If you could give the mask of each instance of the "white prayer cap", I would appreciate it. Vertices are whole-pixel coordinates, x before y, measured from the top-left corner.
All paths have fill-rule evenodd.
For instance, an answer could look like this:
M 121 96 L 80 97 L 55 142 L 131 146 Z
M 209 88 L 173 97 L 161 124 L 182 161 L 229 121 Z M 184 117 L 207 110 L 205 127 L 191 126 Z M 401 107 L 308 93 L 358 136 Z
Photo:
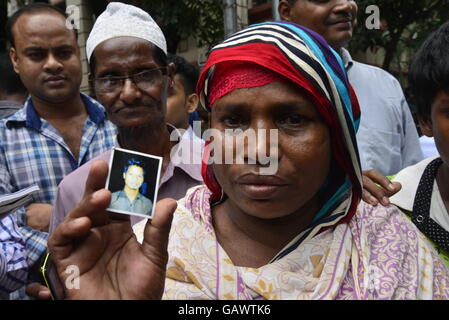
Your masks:
M 149 41 L 162 50 L 167 55 L 167 47 L 165 38 L 163 32 L 150 15 L 141 9 L 134 6 L 125 4 L 118 2 L 113 2 L 108 5 L 106 9 L 97 19 L 90 33 L 86 43 L 87 58 L 89 62 L 95 48 L 104 41 L 114 38 L 121 37 L 135 37 Z

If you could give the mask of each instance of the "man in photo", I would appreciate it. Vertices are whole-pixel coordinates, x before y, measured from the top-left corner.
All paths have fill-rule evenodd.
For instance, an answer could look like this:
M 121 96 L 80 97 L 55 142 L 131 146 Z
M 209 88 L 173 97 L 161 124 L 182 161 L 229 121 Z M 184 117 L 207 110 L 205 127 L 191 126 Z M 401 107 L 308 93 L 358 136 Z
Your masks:
M 152 210 L 152 201 L 143 195 L 140 190 L 145 180 L 145 176 L 146 172 L 144 168 L 144 164 L 139 160 L 132 158 L 130 158 L 124 168 L 123 175 L 124 182 L 125 184 L 123 189 L 112 193 L 111 204 L 109 208 L 110 209 L 146 215 L 150 215 Z

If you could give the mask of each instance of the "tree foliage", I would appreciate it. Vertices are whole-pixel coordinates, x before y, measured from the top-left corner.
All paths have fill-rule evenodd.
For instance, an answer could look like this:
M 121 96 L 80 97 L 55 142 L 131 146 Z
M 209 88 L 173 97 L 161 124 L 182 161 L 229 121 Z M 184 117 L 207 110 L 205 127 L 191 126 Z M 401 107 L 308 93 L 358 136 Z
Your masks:
M 183 39 L 193 36 L 196 40 L 199 47 L 205 46 L 210 48 L 221 41 L 224 35 L 223 18 L 223 6 L 222 1 L 218 0 L 143 0 L 139 1 L 132 1 L 132 3 L 137 4 L 151 14 L 151 15 L 161 27 L 167 39 L 168 51 L 175 54 L 179 43 Z
M 389 70 L 394 59 L 397 58 L 401 51 L 406 50 L 413 52 L 420 46 L 429 33 L 437 29 L 440 25 L 449 20 L 449 0 L 377 0 L 374 2 L 371 0 L 358 0 L 357 3 L 359 7 L 358 26 L 353 39 L 350 44 L 350 49 L 353 51 L 372 49 L 378 47 L 385 48 L 385 56 L 382 67 L 387 70 Z M 380 8 L 380 14 L 381 26 L 380 30 L 368 30 L 365 26 L 365 22 L 368 16 L 365 12 L 367 6 L 375 4 Z

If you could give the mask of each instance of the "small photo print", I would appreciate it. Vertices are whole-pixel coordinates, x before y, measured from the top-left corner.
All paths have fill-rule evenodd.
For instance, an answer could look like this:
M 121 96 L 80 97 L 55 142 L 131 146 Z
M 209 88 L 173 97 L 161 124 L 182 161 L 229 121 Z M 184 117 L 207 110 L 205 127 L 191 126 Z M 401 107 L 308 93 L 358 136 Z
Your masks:
M 152 218 L 156 202 L 162 161 L 161 157 L 154 156 L 119 148 L 114 148 L 111 157 L 109 167 L 109 173 L 106 184 L 106 189 L 110 190 L 112 194 L 111 203 L 107 211 L 137 216 L 147 218 Z

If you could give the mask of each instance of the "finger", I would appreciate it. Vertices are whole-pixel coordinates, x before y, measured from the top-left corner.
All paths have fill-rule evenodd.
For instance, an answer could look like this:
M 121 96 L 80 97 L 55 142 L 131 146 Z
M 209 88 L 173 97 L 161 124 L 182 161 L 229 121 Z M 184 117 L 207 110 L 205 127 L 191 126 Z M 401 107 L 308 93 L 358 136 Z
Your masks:
M 177 202 L 172 199 L 164 199 L 157 202 L 155 212 L 153 219 L 148 221 L 144 231 L 144 239 L 142 245 L 143 252 L 151 261 L 159 266 L 163 270 L 165 270 L 167 259 L 167 248 L 169 235 L 174 212 L 177 206 Z
M 88 178 L 86 182 L 85 187 L 84 197 L 88 197 L 93 194 L 97 191 L 103 189 L 105 186 L 109 170 L 108 165 L 105 161 L 99 160 L 93 163 L 89 172 Z M 130 220 L 130 217 L 126 215 L 113 213 L 108 213 L 108 215 L 97 215 L 92 218 L 92 225 L 95 226 L 103 225 L 110 221 L 126 221 Z M 109 200 L 108 207 L 110 203 Z
M 391 182 L 388 178 L 378 172 L 374 170 L 370 170 L 368 171 L 364 171 L 363 174 L 369 178 L 375 183 L 382 187 L 386 191 L 386 195 L 391 195 L 397 192 L 397 186 Z
M 363 189 L 362 196 L 362 200 L 367 203 L 371 204 L 373 206 L 377 206 L 379 203 L 377 199 L 373 196 L 372 196 L 370 192 L 369 192 L 365 189 Z
M 47 300 L 51 299 L 51 293 L 49 289 L 45 286 L 44 286 L 39 283 L 32 283 L 27 286 L 25 290 L 26 294 L 32 297 L 42 300 Z
M 109 172 L 108 165 L 105 161 L 99 160 L 98 161 L 94 161 L 89 171 L 88 177 L 86 181 L 85 188 L 84 197 L 88 196 L 92 194 L 101 189 L 105 188 L 108 172 Z
M 51 235 L 48 242 L 50 251 L 54 254 L 56 260 L 65 258 L 70 255 L 73 247 L 79 239 L 85 238 L 89 233 L 91 228 L 94 224 L 94 220 L 107 220 L 107 213 L 105 210 L 110 203 L 111 193 L 107 190 L 100 190 L 91 195 L 86 197 L 78 204 L 76 208 L 71 211 L 68 216 L 56 229 Z
M 108 214 L 109 218 L 112 222 L 116 221 L 121 222 L 126 221 L 130 221 L 131 216 L 126 214 L 110 212 L 108 210 Z
M 385 198 L 386 194 L 384 189 L 372 181 L 369 177 L 365 176 L 363 176 L 363 188 L 365 193 L 369 194 L 369 203 L 380 202 L 384 205 L 383 199 Z
M 390 189 L 392 193 L 392 194 L 388 195 L 391 196 L 395 194 L 401 190 L 402 188 L 402 187 L 401 183 L 394 181 L 391 182 L 391 183 L 394 189 L 395 190 Z

